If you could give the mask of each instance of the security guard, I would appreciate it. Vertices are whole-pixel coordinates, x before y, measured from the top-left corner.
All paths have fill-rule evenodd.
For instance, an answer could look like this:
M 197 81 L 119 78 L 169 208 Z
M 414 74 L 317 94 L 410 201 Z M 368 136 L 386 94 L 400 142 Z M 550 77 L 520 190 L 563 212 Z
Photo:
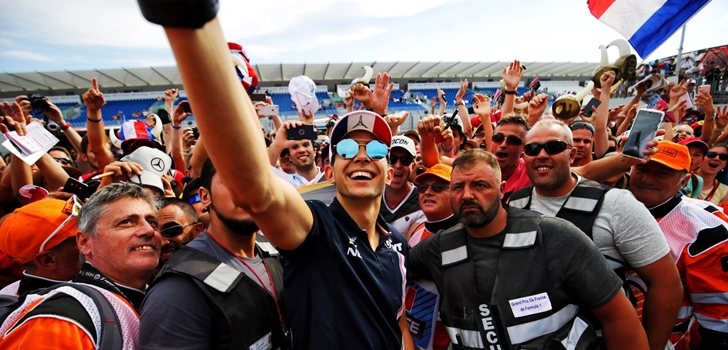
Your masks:
M 229 191 L 216 172 L 209 159 L 202 168 L 200 196 L 210 213 L 210 225 L 208 230 L 174 253 L 153 284 L 142 308 L 142 319 L 140 327 L 140 347 L 151 349 L 174 349 L 182 347 L 189 349 L 290 349 L 290 338 L 285 326 L 282 296 L 282 269 L 277 250 L 257 234 L 258 229 L 252 220 L 244 218 L 248 214 L 231 204 L 227 196 Z
M 591 325 L 594 316 L 600 322 L 609 348 L 647 349 L 646 336 L 628 300 L 620 291 L 621 281 L 609 268 L 601 254 L 582 232 L 562 219 L 546 217 L 534 212 L 504 207 L 500 204 L 502 184 L 498 163 L 492 154 L 477 149 L 464 152 L 453 163 L 450 201 L 461 223 L 422 242 L 411 250 L 409 267 L 413 277 L 433 280 L 442 297 L 441 316 L 453 343 L 461 349 L 493 349 L 520 346 L 547 348 L 559 342 L 568 349 L 585 349 L 600 342 Z

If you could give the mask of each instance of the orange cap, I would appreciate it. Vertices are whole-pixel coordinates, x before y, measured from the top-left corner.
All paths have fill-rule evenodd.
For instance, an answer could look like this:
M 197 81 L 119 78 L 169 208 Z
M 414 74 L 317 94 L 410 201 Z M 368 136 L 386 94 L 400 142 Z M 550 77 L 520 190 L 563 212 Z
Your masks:
M 415 182 L 418 183 L 426 176 L 434 176 L 446 181 L 449 182 L 451 181 L 452 166 L 441 163 L 439 163 L 427 169 L 428 170 L 423 173 L 419 175 L 415 178 Z
M 671 141 L 664 140 L 658 142 L 657 149 L 657 153 L 651 156 L 650 160 L 660 163 L 672 169 L 680 171 L 681 170 L 690 171 L 691 163 L 691 157 L 687 146 L 675 143 Z
M 3 221 L 0 227 L 0 250 L 21 264 L 26 264 L 39 255 L 40 248 L 50 235 L 60 227 L 59 231 L 45 243 L 44 252 L 52 249 L 70 237 L 77 236 L 77 218 L 73 217 L 68 221 L 70 215 L 63 212 L 67 202 L 57 199 L 50 199 L 46 198 L 26 205 L 17 209 Z

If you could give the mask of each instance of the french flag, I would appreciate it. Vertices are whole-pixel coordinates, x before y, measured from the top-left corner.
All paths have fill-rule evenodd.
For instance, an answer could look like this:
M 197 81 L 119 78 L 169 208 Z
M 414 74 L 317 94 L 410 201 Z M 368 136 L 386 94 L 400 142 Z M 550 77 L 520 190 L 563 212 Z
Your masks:
M 611 27 L 624 36 L 642 58 L 646 57 L 671 36 L 676 30 L 682 26 L 710 0 L 588 0 L 588 6 L 592 14 L 602 22 Z

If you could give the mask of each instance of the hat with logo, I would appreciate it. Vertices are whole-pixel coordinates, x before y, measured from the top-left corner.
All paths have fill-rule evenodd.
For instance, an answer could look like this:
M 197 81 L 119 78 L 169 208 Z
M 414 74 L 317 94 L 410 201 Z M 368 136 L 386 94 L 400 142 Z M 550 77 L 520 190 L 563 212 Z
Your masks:
M 4 220 L 0 226 L 0 250 L 21 264 L 26 264 L 42 253 L 47 251 L 57 246 L 68 238 L 76 236 L 77 232 L 77 217 L 73 215 L 73 209 L 66 210 L 68 202 L 57 199 L 46 198 L 28 204 L 17 209 Z
M 133 175 L 129 181 L 140 185 L 156 187 L 164 193 L 164 187 L 161 177 L 169 173 L 172 161 L 168 155 L 157 149 L 143 146 L 138 148 L 130 154 L 122 158 L 121 161 L 134 162 L 142 166 L 143 170 L 141 175 Z
M 313 80 L 306 76 L 300 75 L 302 76 L 297 76 L 291 79 L 288 86 L 292 101 L 296 104 L 296 108 L 300 111 L 304 111 L 308 114 L 312 115 L 319 110 L 320 105 L 315 93 L 316 86 Z
M 250 94 L 254 92 L 259 82 L 259 78 L 254 66 L 250 62 L 248 55 L 241 44 L 237 43 L 228 42 L 228 46 L 231 57 L 233 67 L 238 77 L 246 92 Z
M 404 149 L 408 152 L 411 156 L 416 157 L 416 150 L 414 142 L 412 139 L 406 136 L 396 136 L 392 137 L 390 150 L 396 147 Z
M 330 137 L 331 141 L 330 146 L 333 147 L 349 133 L 353 131 L 362 130 L 372 133 L 377 139 L 389 147 L 391 144 L 392 137 L 391 130 L 385 119 L 376 113 L 364 110 L 359 110 L 350 112 L 340 118 L 333 128 Z
M 689 137 L 691 138 L 686 138 L 680 141 L 679 144 L 687 146 L 688 148 L 693 147 L 698 147 L 704 152 L 702 153 L 707 153 L 709 149 L 709 145 L 708 144 L 697 137 Z
M 449 165 L 443 163 L 439 163 L 429 168 L 423 173 L 419 175 L 415 178 L 415 182 L 417 183 L 421 182 L 424 178 L 429 177 L 436 177 L 445 181 L 450 182 L 451 178 L 452 167 Z
M 681 170 L 690 171 L 691 159 L 689 151 L 687 146 L 664 140 L 657 143 L 657 153 L 651 156 L 650 161 L 654 161 L 664 165 L 672 169 L 680 171 Z

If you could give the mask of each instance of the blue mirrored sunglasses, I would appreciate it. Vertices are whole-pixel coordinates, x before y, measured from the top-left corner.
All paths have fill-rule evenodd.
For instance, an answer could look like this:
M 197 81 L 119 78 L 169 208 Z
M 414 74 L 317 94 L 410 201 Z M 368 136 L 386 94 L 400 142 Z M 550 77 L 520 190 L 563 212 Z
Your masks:
M 188 201 L 190 204 L 194 204 L 202 201 L 201 200 L 199 193 L 198 193 L 188 199 Z
M 366 143 L 360 143 L 353 139 L 342 139 L 335 145 L 336 153 L 344 159 L 353 159 L 359 151 L 360 147 L 364 146 L 367 156 L 373 160 L 379 160 L 384 158 L 387 156 L 389 149 L 385 144 L 377 140 L 372 140 Z

